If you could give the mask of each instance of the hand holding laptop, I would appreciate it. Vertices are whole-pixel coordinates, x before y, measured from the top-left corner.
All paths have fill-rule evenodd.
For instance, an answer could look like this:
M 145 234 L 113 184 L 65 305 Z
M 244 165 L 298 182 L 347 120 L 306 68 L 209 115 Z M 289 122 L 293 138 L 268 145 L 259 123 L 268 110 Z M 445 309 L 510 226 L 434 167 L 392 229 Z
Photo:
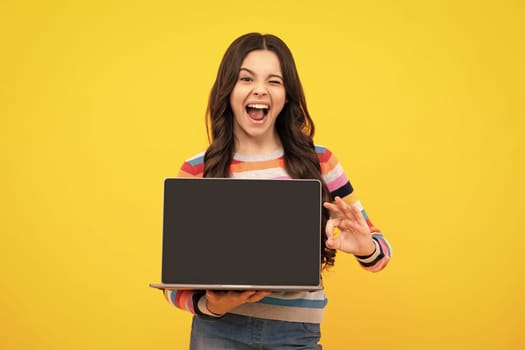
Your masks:
M 207 304 L 206 306 L 211 313 L 218 315 L 223 315 L 239 305 L 246 303 L 256 302 L 271 294 L 271 291 L 257 291 L 253 290 L 239 291 L 216 291 L 208 290 L 206 293 Z

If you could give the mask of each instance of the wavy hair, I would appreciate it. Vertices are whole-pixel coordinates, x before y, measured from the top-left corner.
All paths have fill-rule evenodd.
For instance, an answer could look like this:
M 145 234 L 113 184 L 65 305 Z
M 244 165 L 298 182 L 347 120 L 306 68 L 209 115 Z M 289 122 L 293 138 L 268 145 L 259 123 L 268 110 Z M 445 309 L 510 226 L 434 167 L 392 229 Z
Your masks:
M 234 153 L 234 116 L 229 101 L 231 93 L 237 81 L 241 65 L 245 57 L 254 50 L 268 50 L 274 52 L 280 61 L 287 101 L 276 120 L 275 126 L 284 150 L 284 159 L 287 172 L 292 178 L 317 179 L 321 181 L 323 202 L 333 200 L 322 178 L 320 165 L 313 141 L 315 127 L 307 109 L 303 88 L 298 75 L 293 55 L 285 43 L 277 37 L 270 34 L 250 33 L 242 36 L 233 41 L 226 51 L 221 61 L 216 78 L 210 93 L 206 114 L 206 126 L 210 144 L 204 156 L 204 177 L 221 177 L 226 178 L 230 176 L 230 166 Z M 329 217 L 328 211 L 322 207 L 322 233 L 321 237 L 322 247 L 321 253 L 323 269 L 334 265 L 336 251 L 325 247 L 326 235 L 324 228 Z

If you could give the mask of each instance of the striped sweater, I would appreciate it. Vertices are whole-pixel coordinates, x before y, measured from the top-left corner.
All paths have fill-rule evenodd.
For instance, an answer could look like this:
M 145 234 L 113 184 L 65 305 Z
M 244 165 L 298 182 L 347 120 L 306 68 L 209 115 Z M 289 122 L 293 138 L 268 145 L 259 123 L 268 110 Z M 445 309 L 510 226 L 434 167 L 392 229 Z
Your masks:
M 275 292 L 256 303 L 247 303 L 234 308 L 230 313 L 261 318 L 296 322 L 321 323 L 327 299 L 323 290 L 311 292 Z M 342 166 L 328 149 L 316 145 L 316 151 L 320 162 L 322 177 L 332 195 L 340 197 L 348 203 L 359 207 L 371 230 L 373 239 L 377 249 L 373 255 L 368 257 L 355 257 L 364 269 L 375 272 L 383 269 L 387 264 L 391 256 L 391 249 L 389 244 L 378 229 L 373 225 L 355 194 L 352 186 L 343 170 Z M 269 154 L 253 156 L 235 154 L 230 167 L 231 178 L 266 179 L 290 179 L 285 168 L 284 151 L 280 150 Z M 178 308 L 186 310 L 202 317 L 215 317 L 206 309 L 205 291 L 189 290 L 165 290 L 164 295 L 169 303 Z M 179 172 L 179 177 L 202 177 L 204 169 L 204 151 L 184 162 Z

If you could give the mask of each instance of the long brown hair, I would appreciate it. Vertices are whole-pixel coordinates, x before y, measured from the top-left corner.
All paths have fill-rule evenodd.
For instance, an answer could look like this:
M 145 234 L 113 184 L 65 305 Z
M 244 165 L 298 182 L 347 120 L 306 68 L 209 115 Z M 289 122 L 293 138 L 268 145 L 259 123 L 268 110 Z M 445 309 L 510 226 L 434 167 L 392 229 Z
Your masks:
M 313 141 L 315 127 L 307 109 L 303 88 L 298 75 L 293 55 L 285 43 L 277 37 L 269 34 L 249 33 L 238 38 L 229 46 L 222 59 L 215 82 L 211 90 L 206 115 L 206 125 L 210 144 L 204 156 L 204 177 L 222 177 L 226 178 L 230 176 L 230 166 L 234 153 L 234 135 L 233 131 L 234 117 L 229 101 L 230 95 L 237 81 L 241 65 L 245 57 L 254 50 L 269 50 L 275 53 L 280 61 L 287 101 L 277 118 L 275 126 L 284 150 L 284 159 L 287 172 L 292 178 L 319 179 L 323 185 L 323 201 L 331 201 L 332 198 L 322 178 L 320 165 Z M 325 248 L 326 234 L 324 229 L 329 216 L 328 211 L 322 208 L 322 267 L 333 266 L 335 259 L 335 250 Z

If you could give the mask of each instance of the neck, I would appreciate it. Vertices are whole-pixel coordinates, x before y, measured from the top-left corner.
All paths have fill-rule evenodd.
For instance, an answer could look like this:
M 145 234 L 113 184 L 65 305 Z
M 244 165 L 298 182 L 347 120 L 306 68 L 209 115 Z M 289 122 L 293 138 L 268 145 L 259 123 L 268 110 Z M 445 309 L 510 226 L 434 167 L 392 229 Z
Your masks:
M 274 152 L 282 148 L 282 145 L 278 136 L 276 132 L 269 137 L 264 139 L 255 138 L 251 137 L 243 138 L 235 137 L 235 152 L 240 154 L 247 155 L 255 155 L 266 154 Z

